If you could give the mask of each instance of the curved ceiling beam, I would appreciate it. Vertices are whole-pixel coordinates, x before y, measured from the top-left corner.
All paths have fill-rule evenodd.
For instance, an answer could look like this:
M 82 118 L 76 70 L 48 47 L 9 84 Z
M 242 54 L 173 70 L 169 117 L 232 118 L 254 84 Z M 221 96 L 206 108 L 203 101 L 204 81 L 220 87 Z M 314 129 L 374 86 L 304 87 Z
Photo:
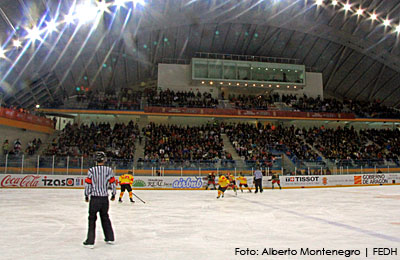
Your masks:
M 273 27 L 287 30 L 300 32 L 317 37 L 345 46 L 371 58 L 378 61 L 397 72 L 400 72 L 400 58 L 391 54 L 389 51 L 379 46 L 377 47 L 374 41 L 353 35 L 350 33 L 322 24 L 315 24 L 315 21 L 309 21 L 304 19 L 292 21 L 288 23 L 282 23 L 282 21 L 278 19 L 265 21 L 267 20 L 255 17 L 242 16 L 229 23 L 234 24 L 246 24 Z M 187 15 L 174 14 L 172 17 L 169 13 L 170 23 L 167 27 L 165 23 L 158 23 L 149 25 L 145 25 L 138 31 L 145 32 L 159 30 L 165 30 L 176 27 L 197 25 L 214 24 L 219 24 L 218 19 L 212 20 L 199 18 L 191 21 L 187 19 Z

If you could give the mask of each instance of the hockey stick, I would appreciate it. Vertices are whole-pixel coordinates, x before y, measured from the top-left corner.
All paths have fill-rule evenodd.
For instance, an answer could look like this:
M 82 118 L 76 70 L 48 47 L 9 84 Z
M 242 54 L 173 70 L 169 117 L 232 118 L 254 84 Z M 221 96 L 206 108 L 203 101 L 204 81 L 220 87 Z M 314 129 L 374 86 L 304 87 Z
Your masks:
M 145 204 L 146 202 L 139 197 L 135 194 L 132 192 L 133 195 L 143 203 Z

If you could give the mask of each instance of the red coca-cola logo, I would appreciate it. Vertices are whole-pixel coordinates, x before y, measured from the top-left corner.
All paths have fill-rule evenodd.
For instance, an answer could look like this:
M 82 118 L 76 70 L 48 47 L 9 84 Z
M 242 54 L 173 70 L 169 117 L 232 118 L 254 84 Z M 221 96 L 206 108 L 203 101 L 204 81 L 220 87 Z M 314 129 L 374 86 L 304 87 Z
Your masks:
M 11 175 L 6 175 L 1 181 L 0 186 L 3 187 L 38 187 L 39 179 L 42 176 L 34 175 L 27 175 L 23 177 L 14 177 Z

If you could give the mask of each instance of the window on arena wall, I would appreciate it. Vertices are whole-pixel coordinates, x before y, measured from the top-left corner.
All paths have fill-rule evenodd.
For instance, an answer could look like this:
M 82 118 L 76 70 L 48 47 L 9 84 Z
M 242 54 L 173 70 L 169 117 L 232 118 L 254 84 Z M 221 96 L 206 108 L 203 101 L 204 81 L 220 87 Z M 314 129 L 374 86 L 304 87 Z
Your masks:
M 233 63 L 231 64 L 225 62 L 224 65 L 224 78 L 227 79 L 235 80 L 237 79 L 236 74 L 236 64 Z

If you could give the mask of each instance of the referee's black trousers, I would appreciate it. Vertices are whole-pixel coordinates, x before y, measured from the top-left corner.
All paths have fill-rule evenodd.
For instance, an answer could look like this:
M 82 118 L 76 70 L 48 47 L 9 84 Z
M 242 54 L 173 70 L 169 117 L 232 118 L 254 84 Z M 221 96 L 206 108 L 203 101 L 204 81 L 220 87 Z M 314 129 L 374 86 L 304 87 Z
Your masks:
M 255 191 L 257 194 L 258 190 L 259 188 L 261 193 L 262 192 L 263 192 L 262 184 L 262 180 L 261 178 L 259 179 L 255 179 Z
M 110 219 L 108 214 L 109 206 L 109 202 L 108 197 L 93 197 L 93 195 L 90 199 L 89 208 L 89 216 L 88 218 L 89 222 L 88 226 L 87 243 L 94 244 L 95 240 L 95 233 L 97 216 L 97 212 L 99 212 L 104 235 L 105 237 L 105 241 L 114 241 L 114 235 Z

